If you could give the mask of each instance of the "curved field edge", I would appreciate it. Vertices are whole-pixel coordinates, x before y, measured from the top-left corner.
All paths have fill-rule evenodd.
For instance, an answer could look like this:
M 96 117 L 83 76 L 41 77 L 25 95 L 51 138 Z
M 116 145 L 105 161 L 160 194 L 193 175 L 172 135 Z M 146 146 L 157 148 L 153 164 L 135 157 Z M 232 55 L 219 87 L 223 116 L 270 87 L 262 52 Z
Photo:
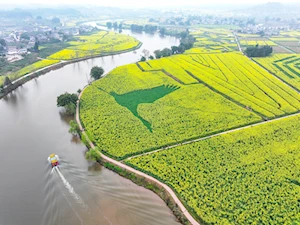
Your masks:
M 201 218 L 204 223 L 213 224 L 262 224 L 271 222 L 275 224 L 298 224 L 300 220 L 299 208 L 300 174 L 300 165 L 298 161 L 300 156 L 299 145 L 300 115 L 297 115 L 253 127 L 207 139 L 201 141 L 128 160 L 127 164 L 156 178 L 169 186 L 179 194 L 181 200 Z
M 0 92 L 0 99 L 2 98 L 14 90 L 31 80 L 47 73 L 51 71 L 52 70 L 56 70 L 61 68 L 65 66 L 66 65 L 94 58 L 116 55 L 133 51 L 139 49 L 143 44 L 144 43 L 140 42 L 139 43 L 136 47 L 129 49 L 116 52 L 112 53 L 108 53 L 97 55 L 90 56 L 82 58 L 80 58 L 68 61 L 62 61 L 40 69 L 36 71 L 31 72 L 27 74 L 25 74 L 16 80 L 12 81 L 13 84 L 4 88 L 2 92 Z M 4 81 L 5 80 L 1 81 L 4 82 Z
M 194 214 L 191 215 L 179 199 L 173 190 L 165 184 L 154 178 L 144 173 L 111 158 L 99 152 L 99 154 L 104 162 L 104 166 L 114 171 L 120 175 L 125 177 L 131 180 L 135 183 L 148 189 L 152 191 L 165 201 L 167 205 L 178 219 L 179 219 L 181 223 L 186 224 L 196 225 L 200 225 L 194 218 Z M 76 121 L 79 126 L 81 132 L 80 133 L 81 138 L 89 148 L 95 149 L 95 145 L 90 139 L 88 133 L 84 129 L 81 123 L 80 116 L 80 100 L 86 86 L 79 95 L 76 107 Z
M 106 77 L 93 83 L 84 93 L 81 106 L 81 120 L 95 143 L 101 148 L 103 153 L 118 160 L 122 160 L 140 154 L 153 151 L 230 130 L 257 123 L 263 120 L 268 120 L 282 117 L 299 112 L 300 106 L 299 96 L 296 91 L 286 86 L 246 57 L 235 53 L 228 53 L 224 56 L 218 55 L 193 56 L 182 55 L 123 66 L 114 70 Z M 139 99 L 145 93 L 153 95 L 162 89 L 168 94 L 160 98 L 154 99 Z M 265 110 L 270 110 L 272 106 L 274 116 L 267 118 L 265 116 L 248 118 L 246 112 L 260 116 Z M 236 65 L 238 69 L 230 67 L 226 68 L 224 62 L 217 69 L 217 63 L 221 60 L 228 62 L 236 60 L 232 65 Z M 247 104 L 251 102 L 256 105 L 265 104 L 264 109 L 256 108 L 262 112 L 258 114 Z M 236 114 L 235 123 L 228 123 L 228 117 L 224 118 L 224 113 L 231 114 L 233 110 Z M 251 80 L 256 72 L 266 82 L 258 84 Z M 248 66 L 246 72 L 242 71 L 242 62 L 246 62 Z M 240 89 L 231 85 L 235 82 L 240 82 Z M 276 109 L 284 105 L 287 110 Z M 231 87 L 235 88 L 235 92 L 230 92 Z M 201 79 L 207 79 L 205 84 Z M 183 70 L 188 67 L 190 71 Z M 205 78 L 206 73 L 210 79 Z M 182 69 L 178 62 L 182 63 Z M 245 95 L 249 100 L 245 99 Z

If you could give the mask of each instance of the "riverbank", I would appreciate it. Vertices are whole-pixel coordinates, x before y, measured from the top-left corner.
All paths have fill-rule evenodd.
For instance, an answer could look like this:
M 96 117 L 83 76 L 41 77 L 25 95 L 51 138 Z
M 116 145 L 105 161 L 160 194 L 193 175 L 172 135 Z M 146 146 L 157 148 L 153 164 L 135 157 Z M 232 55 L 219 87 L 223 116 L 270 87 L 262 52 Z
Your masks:
M 47 73 L 53 70 L 56 70 L 61 68 L 69 64 L 75 63 L 86 60 L 94 58 L 104 57 L 107 56 L 111 56 L 125 53 L 129 52 L 134 51 L 140 48 L 143 44 L 142 42 L 138 42 L 140 43 L 136 46 L 132 48 L 120 51 L 117 51 L 113 53 L 106 53 L 98 55 L 90 56 L 67 61 L 62 61 L 56 64 L 51 65 L 25 75 L 22 77 L 12 82 L 12 84 L 2 89 L 2 92 L 0 92 L 0 99 L 1 99 L 13 91 L 27 82 L 31 80 Z
M 162 198 L 170 208 L 173 212 L 175 216 L 179 219 L 181 223 L 186 224 L 196 225 L 200 225 L 193 217 L 179 199 L 175 193 L 170 187 L 158 180 L 153 177 L 120 162 L 113 159 L 99 152 L 100 156 L 105 161 L 104 166 L 131 180 L 135 183 L 146 188 L 151 190 Z M 90 147 L 94 149 L 95 147 L 94 143 L 90 140 L 80 121 L 80 99 L 84 91 L 87 86 L 83 88 L 83 89 L 79 95 L 78 98 L 76 110 L 76 121 L 78 124 L 81 131 L 81 136 L 84 136 L 84 138 Z

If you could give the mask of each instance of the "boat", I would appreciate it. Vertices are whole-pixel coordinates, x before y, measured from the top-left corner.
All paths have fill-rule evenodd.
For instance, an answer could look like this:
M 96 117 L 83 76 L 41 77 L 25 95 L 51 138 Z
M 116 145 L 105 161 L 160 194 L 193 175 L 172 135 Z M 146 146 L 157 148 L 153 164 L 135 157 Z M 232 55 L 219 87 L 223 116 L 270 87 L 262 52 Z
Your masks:
M 49 163 L 51 164 L 52 168 L 54 167 L 58 167 L 59 165 L 59 159 L 58 155 L 54 154 L 51 154 L 48 158 Z

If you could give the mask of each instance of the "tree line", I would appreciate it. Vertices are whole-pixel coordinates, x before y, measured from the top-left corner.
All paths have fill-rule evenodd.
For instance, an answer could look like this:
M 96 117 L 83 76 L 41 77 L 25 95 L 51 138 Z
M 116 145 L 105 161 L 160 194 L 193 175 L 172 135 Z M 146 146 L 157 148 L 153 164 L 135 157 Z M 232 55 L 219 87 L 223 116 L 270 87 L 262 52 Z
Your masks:
M 172 56 L 170 55 L 180 54 L 184 53 L 184 51 L 192 48 L 196 40 L 195 38 L 186 31 L 181 37 L 179 46 L 172 46 L 171 49 L 167 48 L 165 48 L 162 50 L 158 50 L 154 51 L 155 57 L 158 59 L 163 57 Z
M 271 46 L 265 45 L 267 46 L 261 46 L 257 45 L 255 46 L 251 46 L 246 48 L 245 53 L 248 57 L 264 57 L 268 56 L 273 53 L 273 48 Z

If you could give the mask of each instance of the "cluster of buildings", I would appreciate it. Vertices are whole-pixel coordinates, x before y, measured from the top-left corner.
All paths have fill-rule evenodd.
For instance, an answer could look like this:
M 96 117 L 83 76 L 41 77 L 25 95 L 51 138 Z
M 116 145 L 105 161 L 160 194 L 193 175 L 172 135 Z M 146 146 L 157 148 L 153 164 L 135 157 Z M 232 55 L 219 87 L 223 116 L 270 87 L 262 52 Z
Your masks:
M 5 57 L 8 62 L 14 62 L 23 59 L 23 56 L 31 53 L 30 51 L 34 48 L 36 41 L 40 45 L 50 43 L 67 41 L 69 37 L 80 35 L 81 33 L 92 32 L 94 28 L 90 26 L 72 27 L 61 27 L 55 28 L 57 27 L 43 26 L 38 26 L 36 27 L 23 27 L 10 32 L 5 35 L 3 32 L 0 35 L 0 39 L 3 39 L 5 41 L 6 45 L 0 48 L 0 56 Z

